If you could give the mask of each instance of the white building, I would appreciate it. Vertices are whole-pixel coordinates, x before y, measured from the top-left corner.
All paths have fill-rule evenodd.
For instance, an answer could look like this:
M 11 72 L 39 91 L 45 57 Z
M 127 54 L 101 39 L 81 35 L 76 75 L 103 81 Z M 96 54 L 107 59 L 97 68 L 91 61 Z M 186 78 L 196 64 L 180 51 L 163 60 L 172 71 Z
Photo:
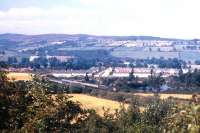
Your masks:
M 49 60 L 50 59 L 51 59 L 55 58 L 61 62 L 65 62 L 70 61 L 68 60 L 75 58 L 72 56 L 47 56 L 49 55 L 45 56 L 45 58 Z M 30 62 L 32 62 L 36 59 L 40 58 L 42 56 L 30 56 L 29 59 Z
M 30 62 L 33 62 L 34 60 L 39 58 L 41 56 L 30 56 L 29 59 Z
M 107 68 L 109 69 L 104 70 L 104 75 L 103 73 L 102 77 L 129 77 L 129 75 L 133 70 L 133 75 L 137 77 L 144 78 L 146 78 L 150 76 L 151 75 L 151 71 L 152 69 L 150 68 L 135 68 L 133 69 L 129 67 L 117 67 L 113 69 L 111 68 Z M 178 69 L 164 68 L 155 68 L 157 69 L 153 69 L 153 72 L 153 73 L 159 75 L 157 74 L 162 74 L 163 77 L 169 77 L 167 76 L 177 75 L 179 71 Z M 186 73 L 188 70 L 187 69 L 183 69 L 183 73 Z

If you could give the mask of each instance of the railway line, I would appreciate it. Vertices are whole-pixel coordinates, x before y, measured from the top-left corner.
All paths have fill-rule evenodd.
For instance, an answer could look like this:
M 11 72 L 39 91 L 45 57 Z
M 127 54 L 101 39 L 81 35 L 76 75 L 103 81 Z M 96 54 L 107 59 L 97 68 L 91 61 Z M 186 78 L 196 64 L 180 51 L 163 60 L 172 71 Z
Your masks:
M 109 90 L 109 88 L 107 86 L 94 84 L 81 82 L 79 81 L 70 80 L 64 79 L 59 80 L 57 79 L 48 79 L 52 82 L 53 82 L 61 84 L 65 84 L 77 86 L 85 87 L 89 87 L 95 89 Z

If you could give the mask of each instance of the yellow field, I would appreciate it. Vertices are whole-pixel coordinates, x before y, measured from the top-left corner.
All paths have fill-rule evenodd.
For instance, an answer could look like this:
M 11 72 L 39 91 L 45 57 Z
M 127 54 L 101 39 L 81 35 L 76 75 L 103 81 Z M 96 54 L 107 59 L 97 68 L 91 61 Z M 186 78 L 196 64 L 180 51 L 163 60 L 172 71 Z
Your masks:
M 10 72 L 12 73 L 8 73 L 7 76 L 9 79 L 10 80 L 17 80 L 15 81 L 23 80 L 27 80 L 25 81 L 29 80 L 32 80 L 31 73 L 20 73 Z
M 182 99 L 188 100 L 192 98 L 192 94 L 160 94 L 160 98 L 162 99 L 166 99 L 170 97 Z M 146 97 L 155 95 L 152 93 L 134 93 L 134 95 Z
M 120 103 L 115 101 L 99 98 L 97 98 L 95 97 L 82 94 L 69 94 L 69 95 L 74 97 L 70 98 L 74 101 L 80 102 L 82 107 L 86 109 L 94 109 L 98 114 L 102 116 L 104 112 L 103 110 L 103 106 L 106 109 L 110 108 L 110 113 L 114 113 L 116 109 L 120 109 Z M 124 104 L 125 108 L 129 107 L 128 106 L 128 104 Z

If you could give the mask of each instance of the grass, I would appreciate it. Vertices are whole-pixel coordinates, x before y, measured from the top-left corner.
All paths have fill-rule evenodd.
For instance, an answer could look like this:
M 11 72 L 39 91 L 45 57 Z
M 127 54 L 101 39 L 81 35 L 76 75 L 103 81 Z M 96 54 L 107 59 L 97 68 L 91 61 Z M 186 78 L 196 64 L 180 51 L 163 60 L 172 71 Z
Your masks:
M 94 109 L 99 115 L 103 116 L 104 111 L 103 108 L 106 109 L 110 109 L 110 113 L 114 113 L 116 109 L 120 109 L 120 108 L 122 104 L 118 102 L 110 100 L 99 98 L 91 96 L 90 96 L 83 94 L 69 94 L 70 96 L 74 96 L 71 99 L 72 101 L 79 102 L 83 108 L 88 109 Z M 124 104 L 125 108 L 129 107 L 128 106 L 128 104 Z
M 192 94 L 160 94 L 160 98 L 162 99 L 166 99 L 170 97 L 181 99 L 188 100 L 192 98 Z M 151 93 L 134 93 L 134 95 L 146 97 L 152 96 L 155 94 Z
M 16 80 L 17 81 L 22 80 L 29 81 L 27 80 L 32 80 L 32 78 L 31 73 L 24 73 L 10 72 L 12 73 L 8 73 L 7 76 L 9 79 L 10 80 Z

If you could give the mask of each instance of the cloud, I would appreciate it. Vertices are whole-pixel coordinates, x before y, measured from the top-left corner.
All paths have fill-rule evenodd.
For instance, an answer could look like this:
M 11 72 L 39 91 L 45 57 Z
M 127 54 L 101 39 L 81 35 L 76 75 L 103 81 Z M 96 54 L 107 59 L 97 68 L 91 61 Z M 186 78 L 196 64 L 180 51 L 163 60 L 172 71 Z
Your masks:
M 197 14 L 200 12 L 200 8 L 198 8 L 200 1 L 196 0 L 167 0 L 169 1 L 161 0 L 93 0 L 78 0 L 79 2 L 76 6 L 70 7 L 65 5 L 61 6 L 56 6 L 56 5 L 52 8 L 40 8 L 36 7 L 16 8 L 11 8 L 5 11 L 0 11 L 0 32 L 3 33 L 11 32 L 14 33 L 37 34 L 50 33 L 66 33 L 70 34 L 75 33 L 81 33 L 103 35 L 150 35 L 166 37 L 194 38 L 200 38 L 200 32 L 199 27 L 200 19 Z

